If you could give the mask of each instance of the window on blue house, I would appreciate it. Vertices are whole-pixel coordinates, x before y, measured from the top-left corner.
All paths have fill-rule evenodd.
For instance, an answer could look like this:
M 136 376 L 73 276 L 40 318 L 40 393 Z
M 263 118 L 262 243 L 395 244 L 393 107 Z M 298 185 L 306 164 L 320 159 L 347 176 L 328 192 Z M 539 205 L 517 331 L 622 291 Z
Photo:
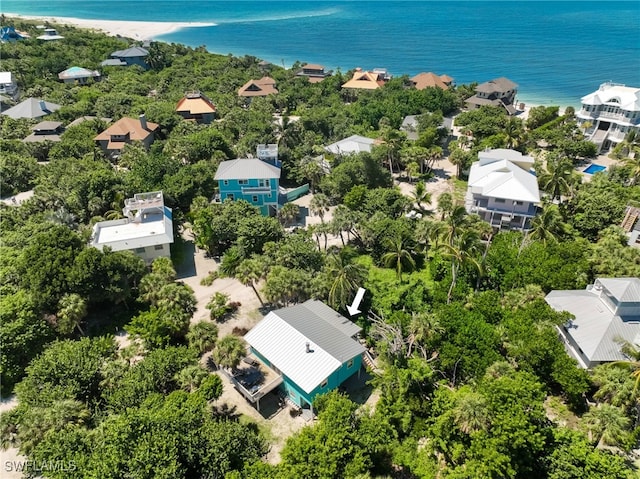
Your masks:
M 326 387 L 328 383 L 328 379 L 325 379 L 321 384 L 320 386 L 321 388 L 325 388 Z
M 227 200 L 228 199 L 232 201 L 235 199 L 233 194 L 228 194 L 227 196 Z
M 226 187 L 227 186 L 229 185 L 229 181 L 228 180 L 224 180 L 223 183 Z
M 353 366 L 354 362 L 354 360 L 352 359 L 347 362 L 347 368 L 351 368 Z
M 257 195 L 253 195 L 252 197 L 252 201 L 254 202 L 258 202 L 258 197 Z
M 237 182 L 241 185 L 248 185 L 248 180 L 246 179 L 237 180 L 239 181 Z
M 268 180 L 264 179 L 260 179 L 259 181 L 259 185 L 260 187 L 264 187 L 268 186 Z

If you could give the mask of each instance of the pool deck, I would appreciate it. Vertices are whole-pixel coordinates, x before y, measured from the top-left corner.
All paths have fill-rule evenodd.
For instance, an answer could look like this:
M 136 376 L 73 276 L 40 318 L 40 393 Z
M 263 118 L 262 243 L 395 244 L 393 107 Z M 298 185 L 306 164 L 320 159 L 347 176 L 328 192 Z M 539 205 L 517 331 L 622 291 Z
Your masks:
M 588 168 L 592 164 L 600 165 L 604 167 L 608 170 L 610 166 L 620 163 L 616 160 L 611 158 L 605 155 L 599 155 L 597 158 L 588 163 L 581 164 L 576 166 L 575 170 L 582 175 L 584 181 L 590 181 L 593 176 L 593 174 L 583 171 Z

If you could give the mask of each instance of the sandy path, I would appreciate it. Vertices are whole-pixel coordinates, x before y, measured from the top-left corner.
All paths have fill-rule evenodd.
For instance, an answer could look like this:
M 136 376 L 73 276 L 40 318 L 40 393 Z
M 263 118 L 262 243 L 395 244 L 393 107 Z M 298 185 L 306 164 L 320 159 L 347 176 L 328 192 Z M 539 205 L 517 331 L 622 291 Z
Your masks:
M 24 456 L 20 455 L 17 448 L 9 448 L 5 450 L 0 448 L 0 476 L 3 479 L 18 479 L 23 477 L 22 473 L 15 471 L 16 467 L 28 459 Z M 5 412 L 17 407 L 18 403 L 16 396 L 11 396 L 0 401 L 0 414 Z

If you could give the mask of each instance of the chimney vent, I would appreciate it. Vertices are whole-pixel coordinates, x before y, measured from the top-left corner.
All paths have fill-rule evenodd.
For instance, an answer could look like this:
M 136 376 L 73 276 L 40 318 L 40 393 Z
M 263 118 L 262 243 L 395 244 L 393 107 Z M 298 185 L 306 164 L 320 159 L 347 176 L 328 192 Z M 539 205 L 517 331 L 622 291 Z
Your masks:
M 310 347 L 310 343 L 308 342 L 306 342 L 305 345 L 306 353 L 310 353 L 311 351 Z
M 139 115 L 139 119 L 141 126 L 144 130 L 147 130 L 147 123 L 145 114 L 144 113 Z

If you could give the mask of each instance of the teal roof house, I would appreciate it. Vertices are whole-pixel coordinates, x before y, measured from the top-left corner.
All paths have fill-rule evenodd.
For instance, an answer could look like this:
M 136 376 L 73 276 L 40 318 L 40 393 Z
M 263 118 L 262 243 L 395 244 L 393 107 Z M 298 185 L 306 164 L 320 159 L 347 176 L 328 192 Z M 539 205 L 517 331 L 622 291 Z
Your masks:
M 243 337 L 250 346 L 251 353 L 265 365 L 282 376 L 280 387 L 289 400 L 302 408 L 311 408 L 314 398 L 318 395 L 335 389 L 360 370 L 365 347 L 354 338 L 360 332 L 361 328 L 318 300 L 309 300 L 304 303 L 271 312 Z
M 223 162 L 218 167 L 215 178 L 218 182 L 219 194 L 215 199 L 222 202 L 228 200 L 237 200 L 242 199 L 259 208 L 263 215 L 276 215 L 278 208 L 280 169 L 257 159 L 237 159 Z

